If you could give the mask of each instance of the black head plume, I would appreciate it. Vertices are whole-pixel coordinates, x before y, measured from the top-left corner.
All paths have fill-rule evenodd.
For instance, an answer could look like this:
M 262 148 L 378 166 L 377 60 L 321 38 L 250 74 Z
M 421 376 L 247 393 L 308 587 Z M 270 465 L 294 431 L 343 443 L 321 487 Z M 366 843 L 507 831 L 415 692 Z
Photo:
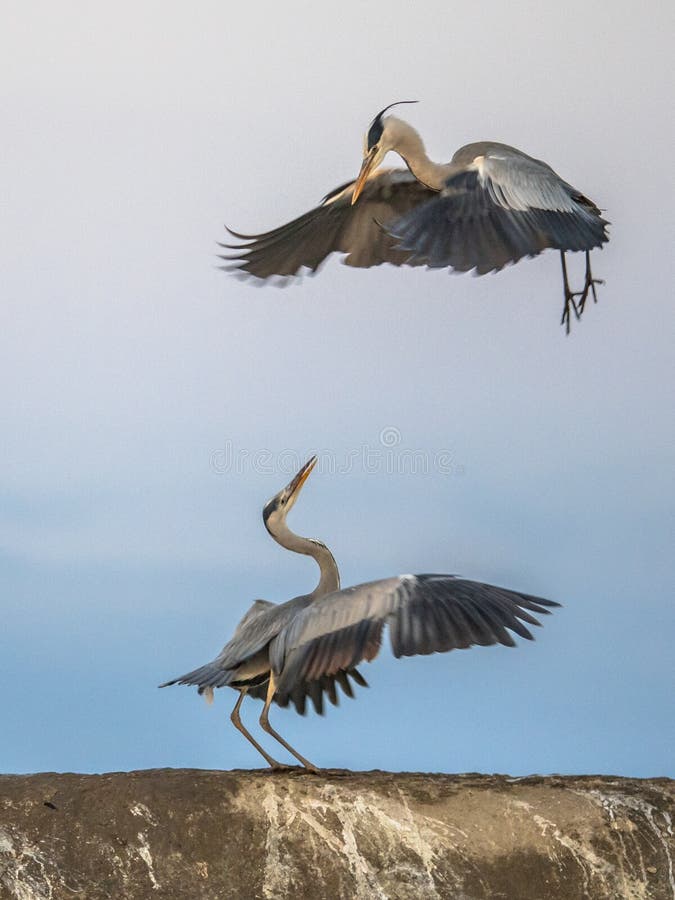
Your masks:
M 263 521 L 266 523 L 272 513 L 276 511 L 279 508 L 280 504 L 278 496 L 274 496 L 265 506 L 263 510 Z
M 367 149 L 370 150 L 379 142 L 383 132 L 383 128 L 382 117 L 388 110 L 397 105 L 416 103 L 419 101 L 398 101 L 386 107 L 376 115 L 369 128 L 367 136 Z

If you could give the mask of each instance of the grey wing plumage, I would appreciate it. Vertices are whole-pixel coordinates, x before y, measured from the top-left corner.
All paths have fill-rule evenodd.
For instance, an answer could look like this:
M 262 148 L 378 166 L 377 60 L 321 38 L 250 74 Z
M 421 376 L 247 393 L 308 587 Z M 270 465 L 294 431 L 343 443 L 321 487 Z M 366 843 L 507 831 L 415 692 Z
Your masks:
M 405 215 L 386 228 L 400 249 L 411 253 L 416 262 L 424 261 L 429 267 L 449 267 L 461 271 L 475 269 L 477 274 L 484 274 L 527 256 L 534 256 L 549 248 L 565 251 L 590 250 L 607 242 L 606 221 L 601 217 L 599 209 L 578 191 L 559 177 L 548 165 L 504 145 L 478 144 L 464 148 L 455 155 L 444 190 L 436 198 Z
M 263 651 L 270 642 L 292 619 L 309 600 L 303 596 L 279 605 L 263 600 L 256 600 L 237 626 L 234 636 L 223 648 L 215 659 L 198 668 L 164 683 L 160 687 L 182 684 L 198 686 L 200 695 L 208 688 L 222 687 L 237 681 L 239 667 Z
M 198 693 L 203 694 L 208 688 L 219 687 L 228 684 L 232 677 L 232 672 L 222 667 L 216 658 L 208 663 L 180 676 L 167 681 L 158 686 L 161 688 L 178 684 L 183 685 L 193 685 L 198 686 Z
M 268 610 L 275 608 L 278 604 L 262 599 L 255 600 L 237 625 L 233 639 L 234 640 L 243 633 L 245 633 L 252 622 Z
M 537 597 L 449 575 L 408 575 L 368 583 L 332 593 L 310 605 L 282 630 L 270 645 L 270 659 L 281 693 L 292 693 L 294 686 L 355 667 L 361 660 L 372 660 L 379 652 L 384 626 L 388 624 L 392 649 L 396 657 L 442 652 L 479 645 L 515 645 L 510 631 L 528 640 L 534 639 L 525 624 L 539 625 L 531 613 L 545 614 L 560 604 Z
M 350 698 L 354 697 L 352 682 L 362 687 L 368 687 L 367 681 L 355 667 L 345 670 L 340 670 L 330 675 L 324 675 L 319 679 L 312 681 L 301 681 L 294 685 L 290 691 L 281 692 L 277 690 L 273 699 L 274 703 L 283 708 L 287 707 L 292 703 L 299 714 L 305 715 L 307 710 L 307 702 L 308 698 L 312 701 L 315 711 L 320 715 L 324 715 L 324 698 L 328 698 L 331 704 L 337 706 L 339 702 L 339 695 L 336 688 L 340 687 L 345 695 Z M 257 699 L 265 700 L 267 693 L 267 682 L 249 688 L 248 694 Z
M 269 681 L 268 672 L 264 671 L 257 676 L 241 679 L 241 666 L 261 652 L 275 635 L 306 605 L 308 598 L 300 597 L 279 606 L 266 600 L 256 600 L 240 621 L 233 637 L 214 660 L 190 672 L 164 683 L 160 687 L 182 684 L 198 686 L 200 695 L 213 688 L 246 683 L 249 695 L 257 699 L 265 700 Z M 322 715 L 324 711 L 324 695 L 334 706 L 338 704 L 338 685 L 346 696 L 353 698 L 352 682 L 366 688 L 367 682 L 355 667 L 343 671 L 338 671 L 313 681 L 306 681 L 295 684 L 290 691 L 275 693 L 274 702 L 281 707 L 287 707 L 291 702 L 301 715 L 305 714 L 308 697 L 312 702 L 316 711 Z
M 382 227 L 429 200 L 435 194 L 405 170 L 379 170 L 368 181 L 357 204 L 351 205 L 353 182 L 349 182 L 327 195 L 319 206 L 283 226 L 259 235 L 246 235 L 228 230 L 241 244 L 220 244 L 235 253 L 220 257 L 229 263 L 224 269 L 264 280 L 272 276 L 288 277 L 296 275 L 304 268 L 314 273 L 332 252 L 347 254 L 343 261 L 350 266 L 367 268 L 387 262 L 397 265 L 409 264 L 410 253 L 396 248 L 392 239 Z

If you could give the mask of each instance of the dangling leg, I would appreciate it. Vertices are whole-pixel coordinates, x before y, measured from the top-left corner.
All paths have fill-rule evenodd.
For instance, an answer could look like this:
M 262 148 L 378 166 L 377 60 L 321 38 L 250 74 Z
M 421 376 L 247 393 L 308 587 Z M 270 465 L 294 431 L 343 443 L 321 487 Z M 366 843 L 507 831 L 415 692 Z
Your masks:
M 268 754 L 246 729 L 241 721 L 239 714 L 239 710 L 248 689 L 245 687 L 240 690 L 240 694 L 235 706 L 230 716 L 231 720 L 234 725 L 256 749 L 265 759 L 270 767 L 276 769 L 286 768 Z
M 262 728 L 273 737 L 308 769 L 315 772 L 319 771 L 316 767 L 296 751 L 273 729 L 269 722 L 268 717 L 269 708 L 273 699 L 276 687 L 274 673 L 270 672 L 267 695 L 264 707 L 259 721 Z
M 597 284 L 604 284 L 604 280 L 598 279 L 594 279 L 592 275 L 590 260 L 590 252 L 586 250 L 585 255 L 586 264 L 585 275 L 585 281 L 583 290 L 580 294 L 579 309 L 579 318 L 583 312 L 590 291 L 593 297 L 594 304 L 598 302 L 595 286 Z
M 561 259 L 564 283 L 565 305 L 561 321 L 566 327 L 566 332 L 570 333 L 570 306 L 574 311 L 576 318 L 580 319 L 590 293 L 593 297 L 594 303 L 597 303 L 596 284 L 604 284 L 603 280 L 593 278 L 590 261 L 590 251 L 585 251 L 585 258 L 586 266 L 583 290 L 574 292 L 570 290 L 567 273 L 565 251 L 561 251 Z M 580 297 L 578 304 L 574 298 Z
M 565 325 L 566 333 L 570 334 L 571 316 L 571 309 L 578 320 L 580 314 L 575 301 L 576 294 L 571 291 L 569 284 L 566 263 L 565 251 L 560 251 L 562 269 L 564 286 L 564 298 L 565 302 L 561 321 L 561 325 Z

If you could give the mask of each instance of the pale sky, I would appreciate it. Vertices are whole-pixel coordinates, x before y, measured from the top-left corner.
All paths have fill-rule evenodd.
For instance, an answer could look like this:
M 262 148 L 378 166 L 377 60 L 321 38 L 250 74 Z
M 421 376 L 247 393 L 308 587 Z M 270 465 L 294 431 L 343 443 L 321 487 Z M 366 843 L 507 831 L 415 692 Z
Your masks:
M 673 202 L 670 46 L 675 15 L 670 3 L 566 3 L 344 4 L 329 11 L 320 4 L 127 3 L 4 3 L 0 43 L 2 318 L 0 325 L 0 580 L 2 586 L 0 771 L 109 770 L 159 766 L 258 767 L 262 762 L 228 722 L 235 692 L 220 690 L 211 709 L 188 687 L 157 691 L 156 684 L 213 658 L 256 596 L 280 602 L 314 587 L 314 564 L 275 547 L 262 526 L 261 507 L 288 479 L 288 462 L 320 451 L 322 459 L 289 520 L 294 530 L 326 540 L 339 562 L 344 585 L 401 572 L 457 572 L 563 602 L 531 643 L 398 661 L 386 650 L 363 670 L 372 687 L 323 718 L 273 711 L 277 729 L 318 765 L 443 771 L 566 772 L 673 775 L 673 476 Z M 612 241 L 593 257 L 601 295 L 567 339 L 558 324 L 562 302 L 559 259 L 553 252 L 483 278 L 417 269 L 352 270 L 331 259 L 318 276 L 286 289 L 254 288 L 214 268 L 224 222 L 243 232 L 267 230 L 304 211 L 359 170 L 363 134 L 376 111 L 400 98 L 422 101 L 399 112 L 420 130 L 432 158 L 445 161 L 468 140 L 501 140 L 544 160 L 608 212 Z M 387 470 L 408 450 L 451 463 L 417 475 Z M 359 463 L 364 449 L 383 454 L 375 472 Z M 247 700 L 243 715 L 253 728 L 261 706 Z M 569 261 L 578 281 L 583 260 Z

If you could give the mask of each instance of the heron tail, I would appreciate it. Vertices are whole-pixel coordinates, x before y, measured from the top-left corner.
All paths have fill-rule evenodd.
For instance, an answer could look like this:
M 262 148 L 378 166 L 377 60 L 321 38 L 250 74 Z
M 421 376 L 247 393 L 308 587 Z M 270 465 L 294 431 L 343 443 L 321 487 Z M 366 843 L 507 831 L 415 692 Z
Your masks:
M 198 686 L 198 694 L 204 694 L 208 702 L 212 702 L 214 688 L 229 684 L 233 676 L 232 670 L 225 669 L 216 661 L 212 661 L 190 672 L 159 685 L 160 688 L 178 684 Z

